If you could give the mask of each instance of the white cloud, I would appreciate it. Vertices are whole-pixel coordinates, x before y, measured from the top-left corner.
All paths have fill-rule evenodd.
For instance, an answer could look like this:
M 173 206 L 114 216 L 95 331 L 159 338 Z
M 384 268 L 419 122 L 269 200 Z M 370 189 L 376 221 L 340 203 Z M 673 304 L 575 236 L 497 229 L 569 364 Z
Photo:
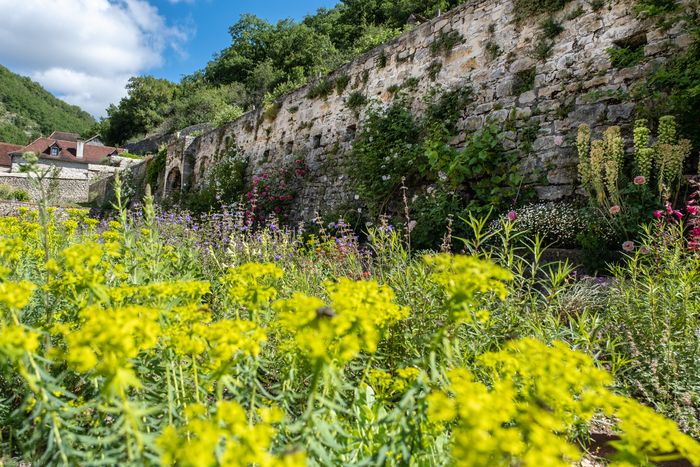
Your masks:
M 0 29 L 0 63 L 12 66 L 13 70 L 28 75 L 71 104 L 76 104 L 97 116 L 103 116 L 107 105 L 118 101 L 125 93 L 125 84 L 129 77 L 162 64 L 164 51 L 168 46 L 180 51 L 180 46 L 187 38 L 187 32 L 168 24 L 155 7 L 144 0 L 0 0 L 0 15 L 3 19 Z

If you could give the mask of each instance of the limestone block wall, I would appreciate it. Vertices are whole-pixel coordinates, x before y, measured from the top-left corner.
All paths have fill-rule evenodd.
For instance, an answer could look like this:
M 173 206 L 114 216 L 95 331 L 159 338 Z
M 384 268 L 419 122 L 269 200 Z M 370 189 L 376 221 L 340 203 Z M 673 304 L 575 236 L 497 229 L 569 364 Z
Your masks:
M 44 180 L 44 190 L 55 189 L 55 199 L 59 204 L 70 203 L 83 203 L 88 201 L 89 187 L 89 181 L 84 175 L 76 178 L 67 176 L 56 177 Z M 0 173 L 0 184 L 5 184 L 26 191 L 32 200 L 36 200 L 40 197 L 40 192 L 26 173 Z
M 547 15 L 515 21 L 512 0 L 485 0 L 471 2 L 429 22 L 372 51 L 333 72 L 327 79 L 349 78 L 349 86 L 340 93 L 334 91 L 326 98 L 307 98 L 312 84 L 279 98 L 271 112 L 260 109 L 198 137 L 171 138 L 163 184 L 171 190 L 198 188 L 219 156 L 234 144 L 250 159 L 250 172 L 257 173 L 286 163 L 303 154 L 311 173 L 296 200 L 296 215 L 308 219 L 315 211 L 328 212 L 354 197 L 347 175 L 354 169 L 346 156 L 356 132 L 362 129 L 367 109 L 356 112 L 345 105 L 351 93 L 360 93 L 376 105 L 388 105 L 393 98 L 392 89 L 412 84 L 406 91 L 416 112 L 422 110 L 424 96 L 436 86 L 446 90 L 469 86 L 474 90 L 474 102 L 463 109 L 460 134 L 452 143 L 460 147 L 470 132 L 491 121 L 502 125 L 506 149 L 519 153 L 521 169 L 542 199 L 557 199 L 572 195 L 576 189 L 575 131 L 580 123 L 590 123 L 595 134 L 609 124 L 619 124 L 628 135 L 634 116 L 634 103 L 629 100 L 629 90 L 655 66 L 692 42 L 682 23 L 663 31 L 653 19 L 639 19 L 633 10 L 635 0 L 611 0 L 595 12 L 588 1 L 574 0 L 553 16 L 563 27 L 546 59 L 535 58 L 541 23 Z M 644 47 L 644 59 L 639 65 L 619 70 L 612 67 L 607 49 L 634 43 Z M 447 54 L 434 54 L 430 46 L 448 34 L 458 34 L 465 39 Z M 534 79 L 523 89 L 523 76 Z

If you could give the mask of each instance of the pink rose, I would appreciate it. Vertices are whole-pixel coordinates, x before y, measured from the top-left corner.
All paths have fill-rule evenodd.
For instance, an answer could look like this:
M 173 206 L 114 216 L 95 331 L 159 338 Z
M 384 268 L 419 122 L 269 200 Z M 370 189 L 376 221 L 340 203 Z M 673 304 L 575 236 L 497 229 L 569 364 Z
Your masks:
M 622 244 L 622 249 L 627 252 L 631 252 L 634 250 L 635 246 L 633 241 L 628 241 L 630 240 L 626 241 Z
M 611 215 L 616 215 L 620 213 L 621 209 L 619 205 L 615 205 L 610 207 L 609 211 Z
M 646 180 L 644 176 L 636 176 L 633 181 L 635 185 L 644 185 L 646 182 Z
M 514 222 L 518 217 L 517 212 L 513 210 L 510 210 L 507 214 L 507 218 L 510 222 Z

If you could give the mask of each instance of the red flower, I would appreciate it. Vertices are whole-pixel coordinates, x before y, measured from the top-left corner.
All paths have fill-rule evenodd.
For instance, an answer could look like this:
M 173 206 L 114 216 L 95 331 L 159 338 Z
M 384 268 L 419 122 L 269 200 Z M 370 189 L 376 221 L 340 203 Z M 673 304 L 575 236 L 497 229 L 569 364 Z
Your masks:
M 680 211 L 676 210 L 674 210 L 673 213 L 678 219 L 680 219 L 684 216 L 683 215 Z
M 287 198 L 283 195 L 279 197 L 280 202 L 281 201 L 285 201 L 286 199 Z
M 281 211 L 282 210 L 278 207 L 274 209 L 275 213 L 279 214 Z
M 689 215 L 696 216 L 700 210 L 700 209 L 698 206 L 689 204 L 686 208 L 687 211 Z
M 275 199 L 275 197 L 271 195 L 270 198 L 269 196 L 270 201 L 274 201 Z
M 656 211 L 655 210 L 653 214 L 656 219 L 661 219 L 662 215 L 663 215 L 663 211 L 659 210 Z

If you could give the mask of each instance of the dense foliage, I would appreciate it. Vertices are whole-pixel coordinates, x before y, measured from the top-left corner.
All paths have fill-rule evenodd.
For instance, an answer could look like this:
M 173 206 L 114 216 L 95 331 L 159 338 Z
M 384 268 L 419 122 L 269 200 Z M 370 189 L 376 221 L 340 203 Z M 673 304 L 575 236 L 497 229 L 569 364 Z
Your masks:
M 186 215 L 156 213 L 147 195 L 142 212 L 126 213 L 117 187 L 117 217 L 108 223 L 92 219 L 82 210 L 54 213 L 45 207 L 0 220 L 0 461 L 10 463 L 102 465 L 145 464 L 184 465 L 568 465 L 583 458 L 590 429 L 616 440 L 602 451 L 621 466 L 684 458 L 700 466 L 700 445 L 653 409 L 671 416 L 685 432 L 698 436 L 698 345 L 695 332 L 700 294 L 697 278 L 700 260 L 671 218 L 658 219 L 642 248 L 635 250 L 608 289 L 574 278 L 570 264 L 542 264 L 539 243 L 516 233 L 510 220 L 487 231 L 472 217 L 473 239 L 463 245 L 469 256 L 435 254 L 411 258 L 401 233 L 384 224 L 370 230 L 366 250 L 340 226 L 336 234 L 305 237 L 272 224 L 253 231 L 243 216 L 220 213 L 198 223 Z M 652 408 L 627 396 L 633 393 Z
M 370 109 L 364 128 L 358 135 L 350 155 L 353 165 L 360 169 L 352 172 L 360 203 L 369 210 L 369 220 L 381 214 L 398 215 L 397 222 L 411 223 L 414 243 L 421 248 L 435 248 L 444 231 L 450 217 L 464 216 L 468 212 L 483 216 L 492 210 L 503 211 L 518 201 L 527 200 L 527 191 L 521 190 L 522 178 L 517 172 L 518 153 L 504 151 L 500 129 L 495 125 L 489 124 L 467 135 L 463 149 L 453 147 L 452 139 L 464 130 L 457 129 L 457 124 L 472 96 L 471 87 L 467 85 L 446 92 L 436 87 L 425 99 L 426 108 L 421 117 L 415 115 L 400 96 L 386 109 Z M 403 198 L 404 206 L 397 206 L 397 202 Z
M 230 28 L 231 44 L 215 56 L 204 69 L 187 76 L 178 84 L 149 77 L 132 78 L 128 89 L 129 93 L 119 104 L 108 109 L 108 117 L 100 127 L 104 138 L 111 143 L 118 143 L 153 132 L 166 132 L 199 123 L 214 122 L 226 115 L 237 115 L 236 111 L 262 107 L 275 98 L 337 68 L 341 64 L 366 51 L 391 39 L 409 27 L 408 20 L 413 15 L 424 20 L 460 4 L 463 0 L 343 0 L 335 8 L 323 9 L 299 22 L 286 19 L 273 24 L 253 15 L 244 15 Z
M 84 134 L 88 133 L 95 123 L 94 118 L 76 106 L 72 106 L 56 98 L 42 87 L 28 78 L 17 75 L 0 65 L 0 141 L 15 144 L 27 144 L 33 139 L 41 135 L 47 135 L 57 130 Z

